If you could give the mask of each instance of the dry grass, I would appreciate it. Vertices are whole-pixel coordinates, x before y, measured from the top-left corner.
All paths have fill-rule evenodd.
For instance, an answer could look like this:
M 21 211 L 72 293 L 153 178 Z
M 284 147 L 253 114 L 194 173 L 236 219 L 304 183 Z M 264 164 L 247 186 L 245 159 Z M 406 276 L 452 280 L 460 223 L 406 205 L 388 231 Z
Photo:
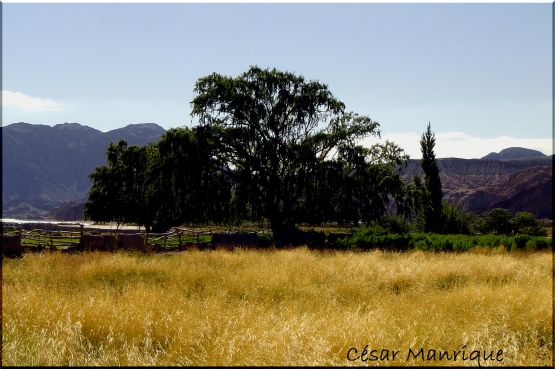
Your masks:
M 21 259 L 3 260 L 2 303 L 2 365 L 408 365 L 478 365 L 474 360 L 443 361 L 406 360 L 407 349 L 461 350 L 464 344 L 467 355 L 473 350 L 503 352 L 503 362 L 482 361 L 480 365 L 552 365 L 552 257 L 550 253 L 515 254 L 482 252 L 460 254 L 402 253 L 325 253 L 299 249 L 288 251 L 190 251 L 172 255 L 144 255 L 99 253 L 26 255 Z M 373 349 L 400 350 L 395 361 L 347 361 L 347 353 L 352 346 L 362 351 L 366 345 Z

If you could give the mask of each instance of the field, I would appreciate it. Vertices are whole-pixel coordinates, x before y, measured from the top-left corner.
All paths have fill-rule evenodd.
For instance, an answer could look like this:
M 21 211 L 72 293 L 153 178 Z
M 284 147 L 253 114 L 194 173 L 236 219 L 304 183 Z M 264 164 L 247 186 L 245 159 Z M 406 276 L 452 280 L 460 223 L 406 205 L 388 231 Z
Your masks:
M 92 253 L 70 254 L 53 253 L 25 254 L 21 259 L 3 259 L 2 300 L 2 365 L 478 365 L 552 365 L 552 256 L 550 252 L 507 252 L 503 248 L 487 249 L 477 248 L 465 253 L 397 252 L 323 252 L 300 248 L 292 250 L 190 251 L 160 255 L 122 253 Z

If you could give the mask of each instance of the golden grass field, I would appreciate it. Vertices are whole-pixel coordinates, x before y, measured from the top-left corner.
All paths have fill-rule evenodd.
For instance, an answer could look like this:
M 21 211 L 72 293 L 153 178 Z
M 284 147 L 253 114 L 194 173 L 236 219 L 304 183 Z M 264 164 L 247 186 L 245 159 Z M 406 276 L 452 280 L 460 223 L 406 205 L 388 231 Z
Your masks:
M 56 253 L 28 254 L 21 259 L 3 259 L 2 288 L 2 365 L 463 365 L 476 366 L 478 361 L 467 359 L 471 351 L 494 353 L 479 365 L 552 365 L 552 256 L 550 252 L 508 253 L 501 250 L 463 253 L 319 252 L 302 248 L 293 250 L 188 251 L 174 254 L 85 253 L 72 255 Z M 428 356 L 432 350 L 465 351 L 467 358 L 454 360 L 423 360 L 421 356 L 407 360 L 408 348 L 416 352 L 422 347 Z M 369 361 L 371 350 L 378 350 L 378 356 L 388 354 L 383 360 Z M 502 350 L 502 361 L 491 360 Z M 400 353 L 392 360 L 393 349 Z M 367 356 L 361 356 L 367 344 Z

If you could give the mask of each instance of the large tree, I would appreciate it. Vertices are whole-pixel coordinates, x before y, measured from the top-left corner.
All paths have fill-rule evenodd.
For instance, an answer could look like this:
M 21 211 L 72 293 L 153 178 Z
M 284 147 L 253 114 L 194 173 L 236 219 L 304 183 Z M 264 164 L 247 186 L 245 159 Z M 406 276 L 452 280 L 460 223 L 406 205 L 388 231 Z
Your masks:
M 435 135 L 431 130 L 430 122 L 428 124 L 427 129 L 423 134 L 420 141 L 422 156 L 420 163 L 425 175 L 424 181 L 426 192 L 423 213 L 424 211 L 424 232 L 440 232 L 443 228 L 443 211 L 442 196 L 443 198 L 442 186 L 434 151 L 435 143 Z
M 236 78 L 214 73 L 198 80 L 195 86 L 195 96 L 192 102 L 192 115 L 198 117 L 200 125 L 211 129 L 218 145 L 217 156 L 231 168 L 241 183 L 248 183 L 251 194 L 261 207 L 262 215 L 268 219 L 275 236 L 280 237 L 293 229 L 298 221 L 300 199 L 305 197 L 306 182 L 321 162 L 347 147 L 354 147 L 357 140 L 369 135 L 379 135 L 379 124 L 368 117 L 345 111 L 345 105 L 333 95 L 325 84 L 317 81 L 308 81 L 303 77 L 287 72 L 252 67 Z

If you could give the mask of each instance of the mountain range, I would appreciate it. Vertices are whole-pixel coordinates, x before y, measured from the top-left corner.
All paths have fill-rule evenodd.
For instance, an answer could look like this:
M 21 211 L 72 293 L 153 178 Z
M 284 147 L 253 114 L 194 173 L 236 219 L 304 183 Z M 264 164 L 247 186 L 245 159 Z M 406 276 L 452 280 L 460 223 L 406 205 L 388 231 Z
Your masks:
M 66 123 L 53 126 L 22 123 L 14 123 L 1 128 L 2 142 L 2 217 L 35 219 L 46 218 L 62 220 L 75 220 L 82 219 L 83 204 L 91 184 L 88 176 L 96 167 L 105 164 L 105 153 L 109 143 L 124 139 L 131 145 L 143 145 L 158 141 L 166 130 L 153 123 L 133 124 L 106 132 L 76 123 Z M 504 207 L 513 212 L 530 211 L 540 218 L 552 218 L 552 169 L 553 157 L 534 150 L 513 147 L 475 159 L 443 158 L 437 160 L 443 187 L 445 199 L 466 211 L 480 214 L 494 207 Z M 416 175 L 423 175 L 418 160 L 409 160 L 401 170 L 403 180 L 409 181 Z
M 47 217 L 51 211 L 64 204 L 81 203 L 85 201 L 91 182 L 88 176 L 96 167 L 104 164 L 106 150 L 110 143 L 124 139 L 131 145 L 142 145 L 158 141 L 165 130 L 154 123 L 135 124 L 105 132 L 76 123 L 66 123 L 53 126 L 22 123 L 14 123 L 1 128 L 2 140 L 2 217 L 35 218 Z
M 500 207 L 509 209 L 513 213 L 520 211 L 529 211 L 539 218 L 552 218 L 552 172 L 553 156 L 539 155 L 535 154 L 529 157 L 522 156 L 517 159 L 505 159 L 502 150 L 500 159 L 495 160 L 487 159 L 492 154 L 480 159 L 467 159 L 451 158 L 437 159 L 437 164 L 440 171 L 444 199 L 463 210 L 477 214 L 481 214 L 493 208 Z M 415 175 L 424 175 L 418 160 L 409 160 L 407 164 L 401 171 L 401 176 L 407 181 L 411 180 Z M 518 148 L 510 148 L 513 152 Z

